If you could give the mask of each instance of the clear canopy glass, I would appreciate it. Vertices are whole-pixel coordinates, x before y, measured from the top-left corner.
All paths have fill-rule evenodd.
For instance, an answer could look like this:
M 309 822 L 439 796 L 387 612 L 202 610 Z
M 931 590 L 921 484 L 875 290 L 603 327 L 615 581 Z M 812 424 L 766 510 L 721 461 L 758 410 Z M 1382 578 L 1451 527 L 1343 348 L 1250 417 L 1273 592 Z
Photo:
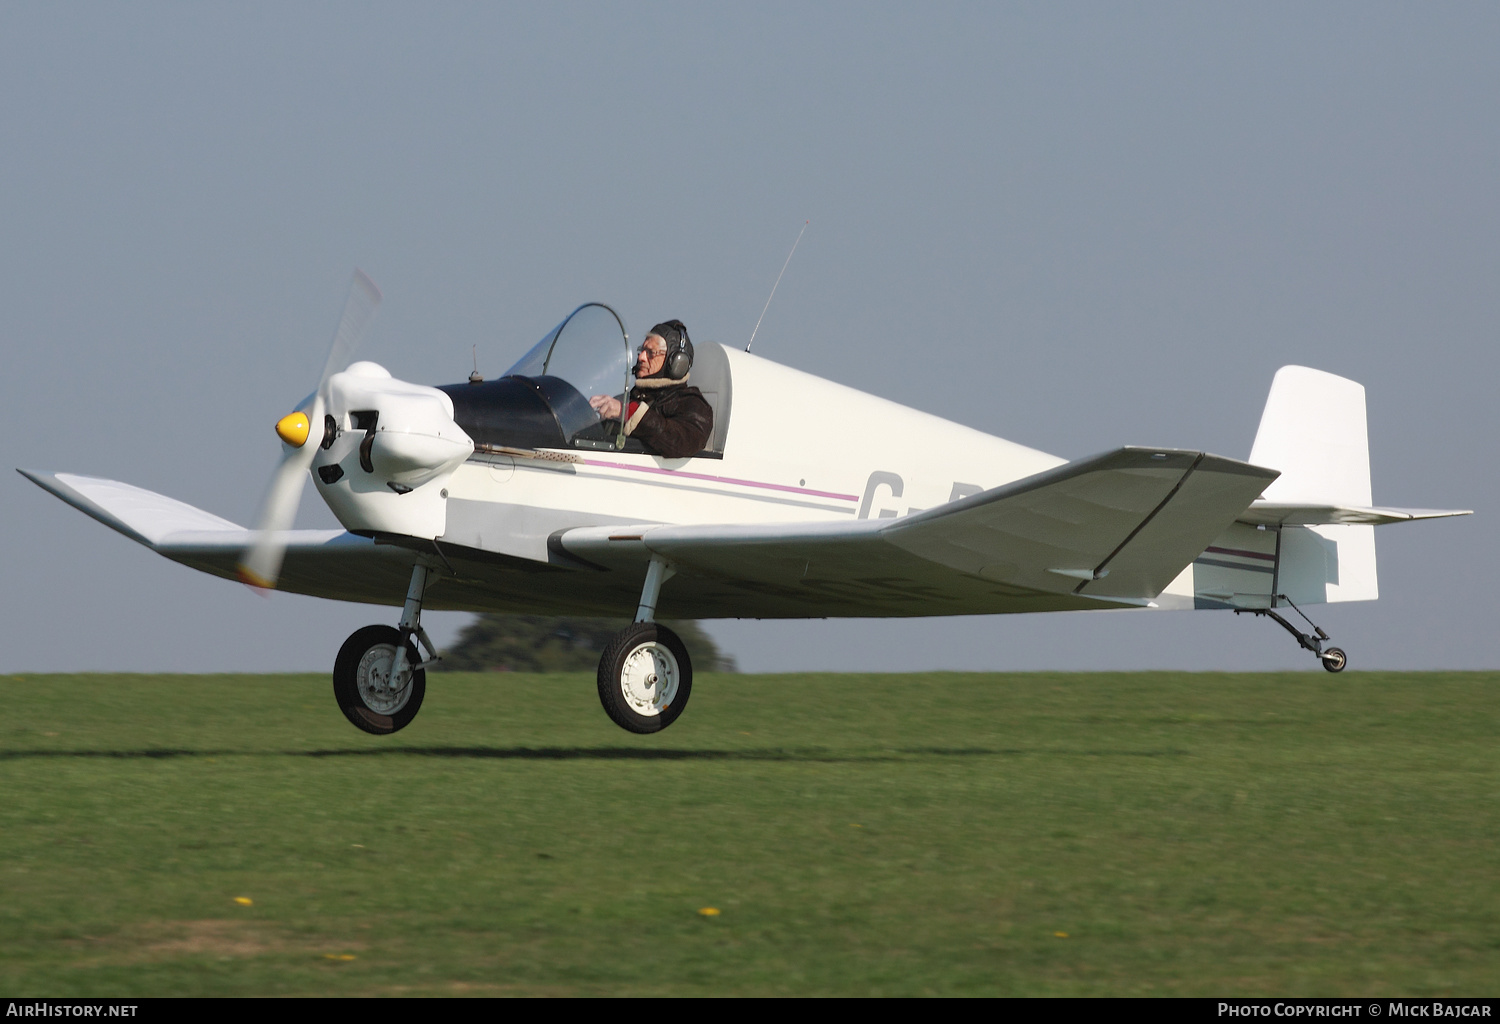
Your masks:
M 506 374 L 531 377 L 552 376 L 561 378 L 587 397 L 600 394 L 618 397 L 628 391 L 633 361 L 623 321 L 613 309 L 601 303 L 587 303 L 576 309 L 520 359 Z
M 599 416 L 586 401 L 593 396 L 604 395 L 622 399 L 618 427 L 623 427 L 623 399 L 628 392 L 634 363 L 623 321 L 611 307 L 600 303 L 588 303 L 578 307 L 520 359 L 505 375 L 536 379 L 547 378 L 554 389 L 558 380 L 570 386 L 585 402 L 551 400 L 560 420 L 568 420 L 564 428 L 570 440 L 601 425 Z M 606 433 L 619 434 L 618 428 Z

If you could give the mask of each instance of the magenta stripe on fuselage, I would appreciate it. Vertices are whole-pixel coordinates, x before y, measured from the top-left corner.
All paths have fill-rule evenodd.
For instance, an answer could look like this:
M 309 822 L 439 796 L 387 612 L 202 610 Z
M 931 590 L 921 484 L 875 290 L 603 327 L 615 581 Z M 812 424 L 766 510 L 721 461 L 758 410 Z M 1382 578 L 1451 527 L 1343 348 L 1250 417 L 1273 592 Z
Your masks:
M 739 479 L 684 471 L 616 463 L 584 458 L 579 461 L 586 465 L 709 481 L 742 486 L 752 487 L 855 502 L 859 500 L 859 496 L 820 491 L 799 487 Z

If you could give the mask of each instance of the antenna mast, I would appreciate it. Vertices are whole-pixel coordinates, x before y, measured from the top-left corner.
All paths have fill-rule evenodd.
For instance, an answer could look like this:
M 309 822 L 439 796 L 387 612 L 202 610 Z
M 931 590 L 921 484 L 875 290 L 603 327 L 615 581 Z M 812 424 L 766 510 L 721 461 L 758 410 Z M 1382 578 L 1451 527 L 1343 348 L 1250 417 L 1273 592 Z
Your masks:
M 806 228 L 811 220 L 805 222 L 786 260 L 783 265 L 760 316 L 757 321 L 745 350 L 748 354 L 761 322 L 774 296 L 775 291 L 795 251 Z

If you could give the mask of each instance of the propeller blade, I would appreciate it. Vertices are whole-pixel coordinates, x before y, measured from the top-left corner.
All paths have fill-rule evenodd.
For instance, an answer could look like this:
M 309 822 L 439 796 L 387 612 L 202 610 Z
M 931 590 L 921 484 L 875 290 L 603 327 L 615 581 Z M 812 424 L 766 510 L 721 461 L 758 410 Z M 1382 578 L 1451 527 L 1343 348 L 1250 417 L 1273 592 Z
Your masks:
M 335 334 L 318 386 L 320 393 L 330 377 L 348 366 L 381 300 L 381 292 L 371 279 L 361 270 L 356 269 L 338 329 Z
M 283 440 L 284 456 L 271 477 L 261 506 L 252 543 L 237 567 L 240 581 L 261 589 L 274 589 L 284 557 L 286 542 L 283 532 L 292 529 L 307 474 L 319 448 L 314 439 L 319 435 L 327 402 L 326 388 L 330 378 L 348 366 L 381 300 L 380 290 L 364 272 L 357 269 L 310 408 L 306 409 L 306 423 L 289 424 L 290 416 L 278 421 L 276 434 Z
M 281 461 L 273 473 L 261 505 L 255 535 L 237 570 L 239 579 L 246 584 L 263 589 L 274 589 L 285 552 L 285 542 L 282 532 L 291 529 L 295 520 L 306 475 L 319 446 L 313 443 L 296 448 L 287 446 Z M 322 403 L 315 400 L 314 411 L 320 411 Z

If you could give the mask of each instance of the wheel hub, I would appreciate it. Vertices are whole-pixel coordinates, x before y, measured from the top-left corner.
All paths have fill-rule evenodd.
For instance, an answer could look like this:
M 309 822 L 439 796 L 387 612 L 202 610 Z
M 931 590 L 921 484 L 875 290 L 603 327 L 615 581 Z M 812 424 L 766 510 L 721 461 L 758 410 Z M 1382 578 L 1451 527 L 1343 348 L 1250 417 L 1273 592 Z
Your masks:
M 377 644 L 364 652 L 356 669 L 356 683 L 360 698 L 370 710 L 378 714 L 392 716 L 405 706 L 411 695 L 411 685 L 401 685 L 392 680 L 391 673 L 395 661 L 396 647 L 388 644 Z
M 676 697 L 680 675 L 675 657 L 668 648 L 658 642 L 648 642 L 635 647 L 625 658 L 620 675 L 621 694 L 634 712 L 646 717 L 656 717 L 668 708 Z

